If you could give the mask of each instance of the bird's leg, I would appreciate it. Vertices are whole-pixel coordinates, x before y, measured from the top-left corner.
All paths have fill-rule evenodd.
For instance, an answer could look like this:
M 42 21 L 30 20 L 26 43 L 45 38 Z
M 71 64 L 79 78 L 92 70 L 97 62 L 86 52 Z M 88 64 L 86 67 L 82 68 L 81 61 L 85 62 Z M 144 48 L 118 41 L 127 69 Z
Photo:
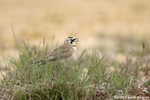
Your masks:
M 57 75 L 57 63 L 55 63 L 52 70 L 52 86 L 54 86 L 56 82 L 56 79 L 55 79 Z
M 57 64 L 55 62 L 53 69 L 53 76 L 55 77 L 57 73 Z

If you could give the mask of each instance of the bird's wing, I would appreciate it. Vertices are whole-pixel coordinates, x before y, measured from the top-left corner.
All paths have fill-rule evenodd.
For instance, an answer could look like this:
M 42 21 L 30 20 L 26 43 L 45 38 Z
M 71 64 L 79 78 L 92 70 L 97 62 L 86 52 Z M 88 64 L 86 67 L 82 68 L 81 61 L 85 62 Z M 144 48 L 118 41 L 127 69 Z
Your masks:
M 47 56 L 47 60 L 53 61 L 57 59 L 67 58 L 71 56 L 73 51 L 71 47 L 72 46 L 67 46 L 63 45 L 55 49 Z
M 67 49 L 67 52 L 63 52 L 60 57 L 61 58 L 67 59 L 68 58 L 72 56 L 74 51 L 73 47 L 72 49 L 71 47 L 68 51 Z

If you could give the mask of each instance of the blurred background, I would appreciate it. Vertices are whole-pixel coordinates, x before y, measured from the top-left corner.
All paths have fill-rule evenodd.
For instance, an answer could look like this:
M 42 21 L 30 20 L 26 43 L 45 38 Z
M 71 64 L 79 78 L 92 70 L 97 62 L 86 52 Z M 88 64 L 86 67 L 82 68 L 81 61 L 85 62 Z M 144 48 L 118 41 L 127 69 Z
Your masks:
M 52 39 L 54 39 L 53 44 L 61 44 L 66 37 L 71 36 L 79 37 L 80 41 L 78 44 L 79 52 L 85 49 L 90 50 L 94 50 L 98 48 L 107 55 L 108 54 L 112 59 L 116 59 L 119 61 L 124 61 L 126 53 L 123 52 L 133 51 L 137 48 L 141 49 L 140 45 L 142 44 L 139 41 L 148 40 L 150 35 L 150 0 L 66 0 L 7 0 L 0 0 L 0 57 L 2 61 L 3 58 L 11 55 L 16 56 L 16 51 L 17 53 L 15 42 L 13 35 L 13 29 L 19 43 L 22 43 L 22 41 L 27 41 L 31 45 L 38 45 L 42 43 L 45 36 L 46 42 L 50 44 Z M 135 41 L 139 42 L 134 43 Z

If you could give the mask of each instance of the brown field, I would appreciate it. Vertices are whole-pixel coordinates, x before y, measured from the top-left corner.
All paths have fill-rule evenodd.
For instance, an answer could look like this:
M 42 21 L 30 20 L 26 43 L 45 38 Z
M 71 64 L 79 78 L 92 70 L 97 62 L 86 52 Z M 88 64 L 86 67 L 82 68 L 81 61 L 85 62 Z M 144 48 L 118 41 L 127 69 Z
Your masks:
M 117 59 L 119 61 L 124 61 L 125 58 L 123 54 L 114 53 L 116 48 L 117 48 L 115 39 L 120 39 L 118 40 L 130 38 L 130 40 L 141 39 L 148 39 L 148 36 L 150 36 L 150 0 L 67 0 L 69 1 L 63 0 L 0 0 L 0 58 L 2 63 L 5 56 L 5 58 L 12 55 L 16 57 L 16 48 L 12 30 L 11 25 L 12 25 L 17 38 L 20 44 L 23 41 L 28 41 L 31 45 L 34 44 L 38 45 L 41 44 L 44 37 L 46 38 L 47 44 L 51 42 L 52 38 L 55 38 L 53 43 L 61 43 L 65 37 L 70 36 L 75 36 L 80 38 L 80 41 L 78 45 L 81 51 L 84 49 L 93 49 L 98 48 L 102 46 L 104 48 L 108 51 L 108 55 L 113 55 L 111 56 L 118 55 L 113 59 Z
M 54 35 L 56 41 L 62 42 L 65 37 L 70 35 L 80 37 L 80 47 L 87 48 L 84 44 L 84 40 L 88 45 L 89 43 L 88 47 L 92 47 L 100 43 L 97 43 L 97 38 L 95 38 L 101 34 L 111 36 L 118 35 L 123 37 L 127 37 L 136 38 L 149 36 L 150 30 L 149 26 L 150 26 L 150 0 L 123 0 L 125 1 L 119 0 L 68 0 L 39 0 L 0 0 L 0 36 L 1 34 L 0 41 L 0 55 L 4 55 L 5 52 L 9 52 L 14 51 L 14 38 L 12 32 L 11 25 L 13 25 L 14 30 L 17 37 L 20 41 L 23 40 L 33 43 L 39 44 L 45 36 L 48 43 Z

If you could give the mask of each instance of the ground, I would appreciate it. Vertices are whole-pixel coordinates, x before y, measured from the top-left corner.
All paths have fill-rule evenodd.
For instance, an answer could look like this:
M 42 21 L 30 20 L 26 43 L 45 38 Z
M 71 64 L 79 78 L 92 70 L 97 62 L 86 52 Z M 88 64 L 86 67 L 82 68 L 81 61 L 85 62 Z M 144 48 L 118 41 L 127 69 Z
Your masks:
M 68 1 L 62 0 L 13 0 L 13 1 L 7 0 L 0 0 L 0 10 L 1 14 L 0 19 L 0 61 L 1 65 L 0 69 L 4 74 L 7 69 L 5 65 L 10 57 L 18 57 L 18 52 L 15 37 L 20 46 L 26 41 L 30 46 L 42 46 L 44 38 L 49 47 L 54 47 L 59 45 L 63 42 L 66 37 L 70 36 L 74 36 L 79 38 L 79 42 L 77 47 L 77 51 L 78 57 L 86 49 L 90 55 L 93 52 L 99 52 L 96 54 L 100 57 L 106 56 L 106 58 L 113 62 L 121 64 L 126 64 L 131 63 L 131 65 L 135 64 L 138 58 L 142 56 L 142 63 L 149 66 L 150 58 L 150 53 L 149 55 L 150 47 L 150 27 L 150 0 L 126 0 L 122 1 L 118 0 L 70 0 Z M 143 78 L 144 82 L 147 76 L 147 75 Z M 2 79 L 1 75 L 0 79 Z M 149 74 L 149 67 L 148 72 Z

